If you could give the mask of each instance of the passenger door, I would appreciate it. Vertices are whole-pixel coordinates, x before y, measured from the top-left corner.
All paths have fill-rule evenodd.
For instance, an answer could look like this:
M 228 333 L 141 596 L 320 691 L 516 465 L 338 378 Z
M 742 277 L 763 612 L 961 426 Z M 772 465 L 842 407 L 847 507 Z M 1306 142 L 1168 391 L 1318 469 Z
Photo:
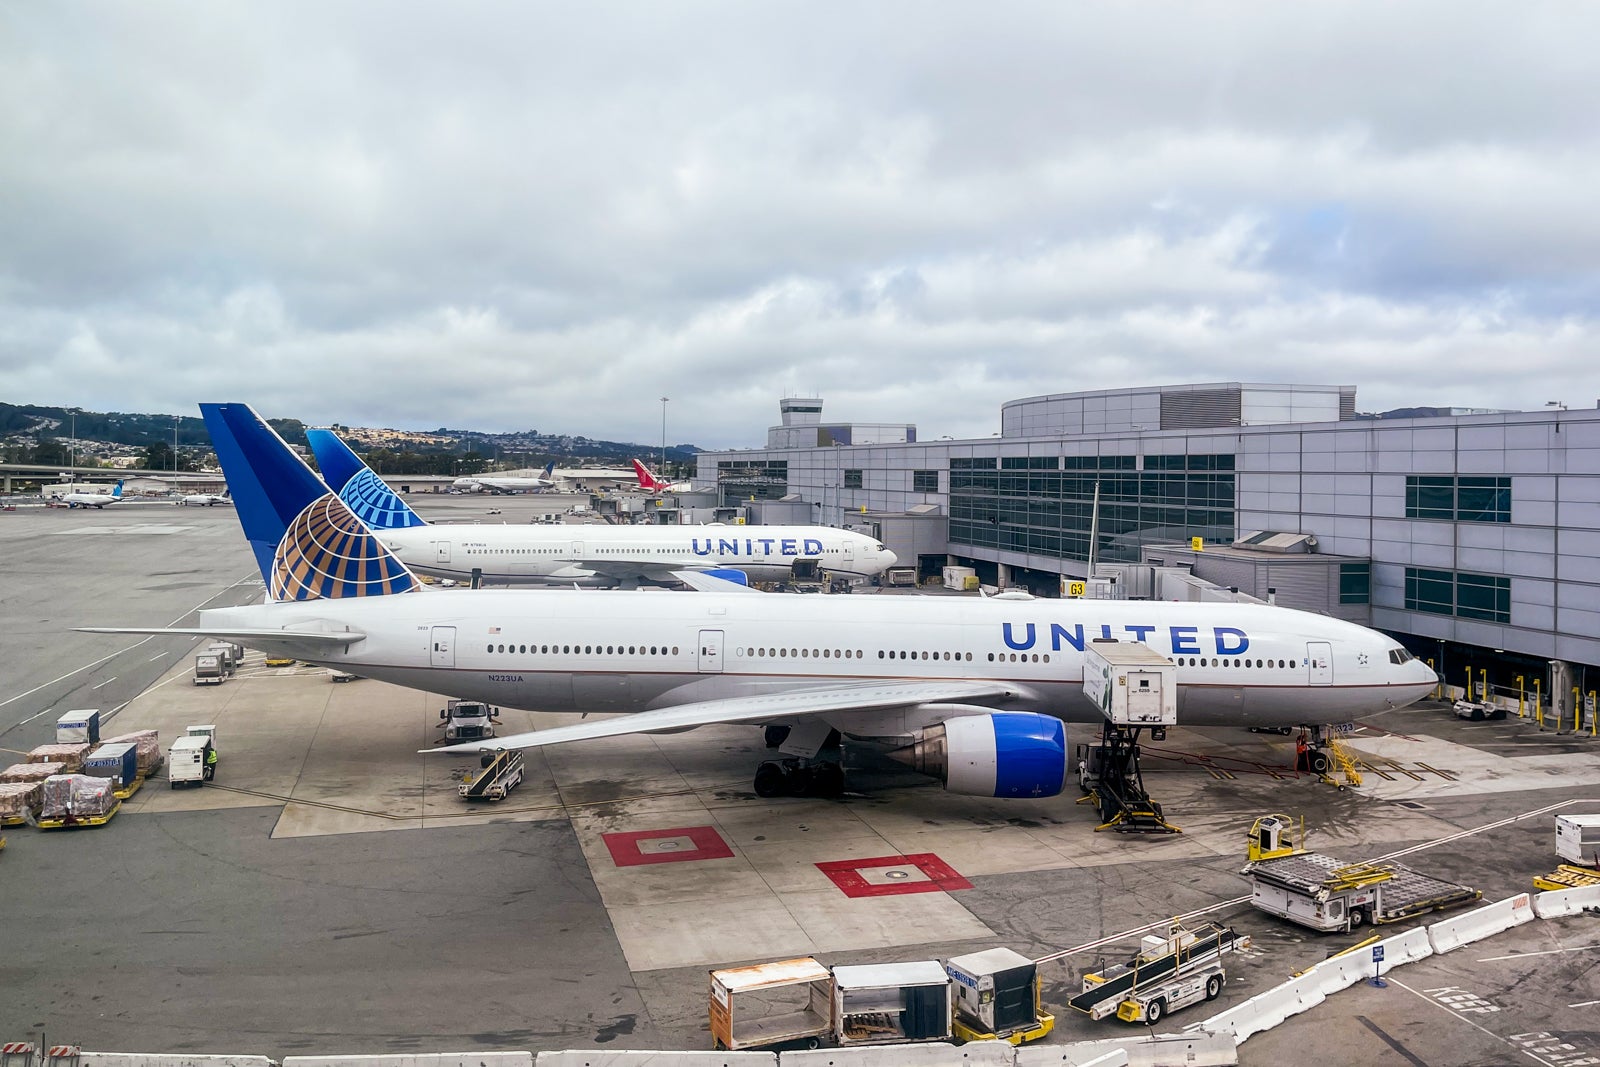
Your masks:
M 1333 667 L 1331 642 L 1307 642 L 1308 682 L 1312 685 L 1333 685 Z
M 435 542 L 436 548 L 436 563 L 447 564 L 451 561 L 451 544 L 448 540 Z
M 431 666 L 452 668 L 456 665 L 453 651 L 456 627 L 451 626 L 435 626 L 431 628 L 430 639 L 431 646 L 430 659 Z
M 724 633 L 720 630 L 702 630 L 699 634 L 698 671 L 702 673 L 720 673 L 722 669 L 722 645 Z

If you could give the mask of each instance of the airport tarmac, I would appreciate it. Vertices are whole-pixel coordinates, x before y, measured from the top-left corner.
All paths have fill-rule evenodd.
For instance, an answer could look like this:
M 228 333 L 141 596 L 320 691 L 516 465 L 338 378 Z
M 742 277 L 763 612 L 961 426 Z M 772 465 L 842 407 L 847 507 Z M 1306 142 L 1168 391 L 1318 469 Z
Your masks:
M 1429 703 L 1363 721 L 1352 743 L 1370 769 L 1362 789 L 1339 791 L 1292 771 L 1293 739 L 1235 731 L 1177 731 L 1145 749 L 1147 783 L 1184 834 L 1167 838 L 1105 835 L 1073 795 L 1026 802 L 960 797 L 872 753 L 849 752 L 850 792 L 839 800 L 756 798 L 749 781 L 765 752 L 758 729 L 730 727 L 572 745 L 529 753 L 527 782 L 500 805 L 467 807 L 454 782 L 475 760 L 416 754 L 435 740 L 443 698 L 363 680 L 337 685 L 317 667 L 266 668 L 253 652 L 240 676 L 217 688 L 189 684 L 189 640 L 76 634 L 77 625 L 177 625 L 193 607 L 259 597 L 261 585 L 231 509 L 123 505 L 100 512 L 22 511 L 0 515 L 0 548 L 8 561 L 0 639 L 0 757 L 46 742 L 59 711 L 94 706 L 117 711 L 108 732 L 155 727 L 167 742 L 188 723 L 216 722 L 222 759 L 214 786 L 179 792 L 153 780 L 103 829 L 49 833 L 15 827 L 0 861 L 0 1040 L 34 1037 L 118 1050 L 282 1054 L 581 1048 L 706 1048 L 706 969 L 813 953 L 829 964 L 938 958 L 1003 944 L 1035 957 L 1206 908 L 1256 941 L 1232 961 L 1221 1005 L 1236 1003 L 1361 938 L 1313 933 L 1242 906 L 1245 830 L 1262 813 L 1304 815 L 1313 847 L 1356 861 L 1426 845 L 1403 858 L 1412 868 L 1479 887 L 1489 901 L 1531 888 L 1531 878 L 1556 866 L 1552 810 L 1600 812 L 1600 743 L 1517 722 L 1465 723 Z M 1354 989 L 1242 1047 L 1241 1063 L 1274 1063 L 1330 1048 L 1350 1063 L 1571 1063 L 1600 1054 L 1600 924 L 1572 919 L 1537 923 L 1397 972 L 1388 989 Z M 1052 1042 L 1125 1034 L 1120 1022 L 1093 1023 L 1064 1008 L 1083 973 L 1134 948 L 1135 935 L 1044 967 L 1046 1006 L 1059 1020 Z M 523 522 L 558 503 L 541 497 L 420 497 L 412 499 L 426 517 Z M 505 710 L 506 732 L 571 720 Z M 1211 1014 L 1199 1006 L 1172 1017 L 1178 1027 Z

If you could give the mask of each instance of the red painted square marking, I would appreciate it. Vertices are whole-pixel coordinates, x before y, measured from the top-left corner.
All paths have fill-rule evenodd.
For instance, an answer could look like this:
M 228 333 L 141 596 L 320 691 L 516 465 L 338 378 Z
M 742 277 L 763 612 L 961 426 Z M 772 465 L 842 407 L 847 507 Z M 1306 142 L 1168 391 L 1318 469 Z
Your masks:
M 712 826 L 690 827 L 643 831 L 609 833 L 601 835 L 616 866 L 624 867 L 640 865 L 728 858 L 733 856 L 732 849 Z
M 933 853 L 926 853 L 853 860 L 831 861 L 815 865 L 848 896 L 854 898 L 971 889 L 971 883 Z

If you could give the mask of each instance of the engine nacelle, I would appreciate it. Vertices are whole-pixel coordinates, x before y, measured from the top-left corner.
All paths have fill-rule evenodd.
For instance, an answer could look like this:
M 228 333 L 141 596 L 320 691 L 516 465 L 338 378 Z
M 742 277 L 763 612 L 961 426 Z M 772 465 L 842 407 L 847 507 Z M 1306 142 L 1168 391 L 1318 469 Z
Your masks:
M 1067 782 L 1068 757 L 1064 724 L 1060 720 L 1036 713 L 996 712 L 954 717 L 926 729 L 918 741 L 889 755 L 941 781 L 947 790 L 958 794 L 1007 798 L 1058 796 Z

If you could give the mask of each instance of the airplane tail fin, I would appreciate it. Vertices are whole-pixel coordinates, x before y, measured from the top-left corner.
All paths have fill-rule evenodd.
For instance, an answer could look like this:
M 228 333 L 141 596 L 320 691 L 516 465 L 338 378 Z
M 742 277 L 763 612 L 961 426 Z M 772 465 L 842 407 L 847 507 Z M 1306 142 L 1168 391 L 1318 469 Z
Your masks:
M 235 504 L 236 511 L 273 601 L 299 601 L 395 594 L 420 589 L 420 582 L 247 404 L 201 404 L 201 410 Z
M 554 459 L 547 463 L 542 472 L 542 477 L 547 480 L 553 480 Z
M 640 487 L 647 491 L 656 491 L 662 488 L 664 484 L 655 477 L 649 471 L 636 457 L 632 461 Z
M 121 499 L 123 492 L 123 480 L 119 479 L 116 484 L 111 495 L 113 499 Z
M 333 432 L 323 429 L 307 429 L 306 435 L 324 480 L 368 527 L 377 531 L 422 526 L 427 524 Z

